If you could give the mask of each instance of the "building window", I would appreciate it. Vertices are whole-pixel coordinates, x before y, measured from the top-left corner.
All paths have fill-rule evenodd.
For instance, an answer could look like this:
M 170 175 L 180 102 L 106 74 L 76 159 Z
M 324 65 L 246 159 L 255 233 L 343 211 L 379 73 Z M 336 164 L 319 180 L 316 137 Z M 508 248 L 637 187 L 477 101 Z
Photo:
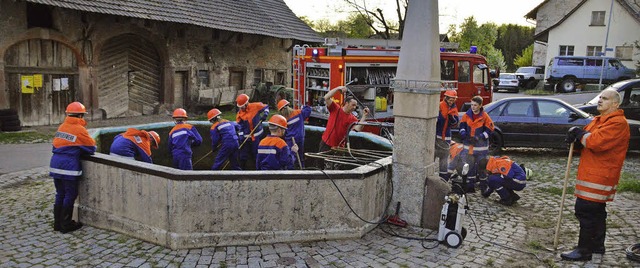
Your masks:
M 587 46 L 586 56 L 601 56 L 602 46 Z
M 51 10 L 49 6 L 39 4 L 27 3 L 27 27 L 30 28 L 40 27 L 43 28 L 53 28 L 53 19 Z
M 199 70 L 198 73 L 198 77 L 199 85 L 201 86 L 208 87 L 209 85 L 209 71 L 207 70 Z
M 256 86 L 263 82 L 264 78 L 264 70 L 262 69 L 255 69 L 254 72 L 253 81 L 253 85 L 257 85 Z
M 561 45 L 560 47 L 559 56 L 573 56 L 574 54 L 574 46 L 565 46 Z
M 615 57 L 621 60 L 632 60 L 633 52 L 633 46 L 616 46 L 615 51 Z
M 285 85 L 285 79 L 286 73 L 283 71 L 278 71 L 276 74 L 276 84 L 281 85 Z
M 591 22 L 590 26 L 605 26 L 605 16 L 606 12 L 604 11 L 593 11 L 592 13 Z

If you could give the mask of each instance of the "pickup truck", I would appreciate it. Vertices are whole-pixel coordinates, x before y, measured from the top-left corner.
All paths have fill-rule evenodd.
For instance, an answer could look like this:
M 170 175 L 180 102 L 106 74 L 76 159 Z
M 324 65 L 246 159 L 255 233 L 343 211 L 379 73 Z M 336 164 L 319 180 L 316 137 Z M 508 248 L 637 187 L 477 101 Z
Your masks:
M 531 89 L 536 87 L 539 81 L 544 80 L 544 69 L 541 67 L 528 66 L 530 67 L 521 67 L 516 70 L 515 75 L 520 77 L 520 82 L 519 86 L 527 89 Z

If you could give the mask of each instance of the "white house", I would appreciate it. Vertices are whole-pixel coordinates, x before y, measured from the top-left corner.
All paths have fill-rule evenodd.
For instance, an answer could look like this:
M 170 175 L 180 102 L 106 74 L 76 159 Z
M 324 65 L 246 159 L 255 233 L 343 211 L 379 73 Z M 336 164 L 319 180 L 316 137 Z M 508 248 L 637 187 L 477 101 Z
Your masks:
M 536 20 L 536 28 L 533 64 L 547 66 L 553 56 L 565 55 L 588 56 L 603 55 L 600 53 L 605 52 L 607 56 L 614 56 L 618 58 L 629 68 L 637 68 L 636 64 L 640 61 L 640 7 L 640 1 L 634 0 L 584 0 L 580 1 L 572 0 L 546 0 L 528 13 L 525 17 Z M 608 50 L 604 51 L 605 43 Z

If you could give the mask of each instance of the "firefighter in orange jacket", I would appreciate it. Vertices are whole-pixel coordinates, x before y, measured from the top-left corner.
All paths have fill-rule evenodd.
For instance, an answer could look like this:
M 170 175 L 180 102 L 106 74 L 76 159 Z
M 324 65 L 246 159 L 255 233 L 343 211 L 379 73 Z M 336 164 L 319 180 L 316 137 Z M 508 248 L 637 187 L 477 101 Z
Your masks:
M 54 183 L 56 191 L 54 206 L 54 230 L 65 233 L 74 231 L 82 227 L 81 223 L 73 221 L 72 217 L 74 204 L 78 194 L 78 182 L 82 175 L 82 167 L 80 159 L 81 155 L 93 155 L 96 150 L 96 143 L 89 135 L 85 127 L 87 123 L 83 118 L 86 113 L 84 105 L 79 102 L 73 102 L 67 106 L 66 111 L 67 116 L 58 129 L 53 140 L 53 153 L 50 164 L 50 176 L 54 179 Z
M 576 197 L 575 208 L 575 216 L 579 219 L 580 227 L 578 245 L 573 251 L 562 253 L 561 258 L 565 260 L 578 261 L 592 260 L 592 253 L 604 254 L 605 250 L 604 246 L 606 227 L 606 203 L 613 200 L 630 139 L 630 129 L 623 111 L 619 109 L 621 97 L 617 91 L 610 89 L 602 91 L 597 106 L 600 115 L 582 129 L 578 127 L 569 128 L 566 141 L 570 143 L 574 143 L 580 147 L 580 160 L 578 168 L 576 185 L 574 193 Z
M 243 144 L 239 152 L 239 161 L 242 169 L 246 169 L 246 163 L 250 158 L 254 158 L 257 154 L 257 147 L 265 134 L 261 123 L 268 117 L 269 111 L 269 106 L 260 102 L 249 103 L 249 96 L 245 94 L 241 94 L 236 98 L 236 103 L 239 110 L 236 116 L 236 122 L 241 126 L 241 133 L 243 133 L 243 140 L 239 143 Z
M 151 148 L 157 149 L 160 142 L 160 136 L 154 131 L 139 130 L 134 128 L 129 128 L 125 132 L 118 135 L 114 139 L 110 147 L 110 155 L 113 155 L 145 162 L 149 163 L 153 163 L 151 156 Z
M 499 203 L 508 206 L 512 205 L 521 198 L 513 191 L 520 191 L 525 188 L 527 176 L 524 167 L 511 160 L 509 157 L 505 156 L 501 157 L 486 157 L 479 160 L 478 165 L 479 172 L 487 172 L 488 174 L 487 182 L 488 188 L 481 193 L 484 198 L 488 198 L 494 190 L 500 197 Z
M 258 154 L 256 158 L 256 170 L 285 170 L 293 166 L 294 158 L 290 151 L 297 152 L 299 147 L 295 144 L 290 148 L 282 138 L 284 136 L 287 129 L 287 120 L 281 115 L 273 115 L 269 121 L 269 129 L 271 134 L 263 139 L 258 146 Z
M 493 122 L 487 113 L 482 109 L 483 99 L 479 96 L 474 96 L 471 100 L 471 108 L 462 117 L 459 129 L 460 136 L 464 145 L 463 157 L 465 157 L 465 162 L 469 164 L 468 181 L 465 191 L 469 193 L 475 192 L 475 182 L 480 179 L 480 190 L 485 191 L 487 186 L 485 177 L 478 178 L 478 161 L 488 155 L 489 143 L 489 138 L 494 130 L 494 126 Z
M 440 103 L 438 116 L 436 126 L 436 155 L 439 159 L 439 176 L 448 181 L 448 173 L 447 169 L 448 165 L 449 152 L 451 140 L 451 127 L 457 125 L 459 120 L 458 111 L 455 102 L 457 98 L 457 90 L 446 90 L 444 94 L 444 100 Z
M 464 163 L 461 153 L 463 150 L 463 144 L 454 142 L 456 141 L 451 141 L 449 152 L 448 159 L 447 173 L 443 176 L 441 176 L 444 180 L 448 181 L 455 170 L 457 170 L 459 175 L 461 173 L 462 167 Z

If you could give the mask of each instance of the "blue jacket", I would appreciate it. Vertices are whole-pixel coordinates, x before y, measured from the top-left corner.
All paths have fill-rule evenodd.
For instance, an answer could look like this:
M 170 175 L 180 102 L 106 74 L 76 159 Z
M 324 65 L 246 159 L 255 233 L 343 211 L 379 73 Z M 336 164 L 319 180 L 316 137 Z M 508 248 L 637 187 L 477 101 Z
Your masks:
M 93 155 L 96 150 L 96 143 L 89 135 L 85 127 L 87 122 L 82 118 L 70 117 L 66 117 L 64 122 L 59 127 L 54 137 L 52 150 L 53 154 L 50 163 L 50 176 L 55 179 L 72 180 L 78 179 L 82 174 L 82 168 L 80 158 L 83 155 Z
M 451 141 L 451 127 L 457 125 L 459 120 L 458 110 L 454 102 L 453 106 L 449 106 L 444 100 L 440 104 L 439 112 L 436 125 L 436 138 L 444 140 L 448 143 L 452 142 Z
M 210 130 L 210 135 L 212 143 L 212 149 L 215 150 L 217 145 L 221 142 L 221 146 L 229 146 L 238 148 L 239 144 L 238 139 L 239 141 L 238 133 L 240 130 L 240 126 L 236 122 L 232 122 L 227 120 L 221 120 L 213 124 Z
M 191 157 L 192 153 L 191 146 L 199 146 L 202 142 L 202 138 L 198 132 L 195 127 L 189 124 L 183 122 L 177 124 L 169 133 L 168 146 L 174 157 L 179 156 L 186 156 Z
M 280 138 L 275 136 L 269 135 L 261 141 L 258 147 L 258 153 L 256 159 L 256 170 L 286 170 L 290 166 L 292 166 L 293 158 L 290 153 L 290 149 L 284 140 Z
M 301 149 L 304 145 L 305 134 L 304 123 L 311 114 L 312 110 L 310 106 L 303 106 L 301 110 L 294 110 L 287 120 L 287 128 L 284 139 L 289 147 L 293 146 L 293 137 Z
M 138 130 L 130 127 L 126 132 L 116 136 L 113 141 L 110 148 L 110 154 L 139 160 L 148 163 L 152 163 L 151 152 L 151 147 L 148 133 L 143 130 Z

